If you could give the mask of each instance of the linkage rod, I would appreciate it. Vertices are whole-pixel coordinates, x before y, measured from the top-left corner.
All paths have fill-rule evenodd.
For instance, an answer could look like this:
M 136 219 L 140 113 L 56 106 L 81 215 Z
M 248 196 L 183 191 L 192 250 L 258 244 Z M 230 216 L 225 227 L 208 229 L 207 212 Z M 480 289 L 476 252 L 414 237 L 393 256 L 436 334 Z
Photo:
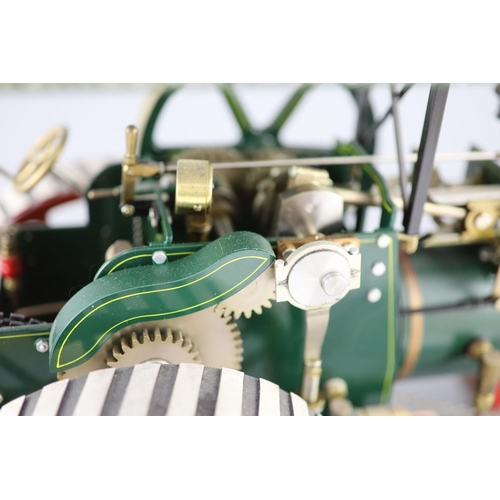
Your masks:
M 427 195 L 431 180 L 439 137 L 449 89 L 449 84 L 438 84 L 431 86 L 418 155 L 413 174 L 413 185 L 409 203 L 405 211 L 403 222 L 406 234 L 411 235 L 418 235 L 424 206 L 427 199 Z

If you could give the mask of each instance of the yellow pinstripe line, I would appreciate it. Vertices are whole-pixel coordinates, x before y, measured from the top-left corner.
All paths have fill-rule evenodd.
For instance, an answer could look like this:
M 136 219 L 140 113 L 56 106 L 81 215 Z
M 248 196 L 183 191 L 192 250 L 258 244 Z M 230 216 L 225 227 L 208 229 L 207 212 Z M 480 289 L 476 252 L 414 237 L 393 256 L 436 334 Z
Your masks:
M 394 297 L 394 278 L 393 274 L 394 270 L 393 240 L 391 237 L 389 247 L 388 245 L 389 253 L 388 258 L 389 268 L 388 279 L 389 277 L 388 288 L 388 295 L 389 299 L 388 306 L 388 327 L 387 350 L 387 361 L 380 402 L 382 404 L 388 404 L 390 391 L 394 374 L 395 366 L 395 332 Z
M 146 257 L 152 257 L 153 253 L 148 253 L 150 254 L 143 254 L 135 256 L 130 257 L 122 261 L 117 264 L 107 273 L 108 275 L 115 271 L 116 269 L 125 263 L 134 259 Z M 189 255 L 195 253 L 193 252 L 179 252 L 175 253 L 166 253 L 167 257 L 171 256 L 184 255 Z
M 192 282 L 175 287 L 159 290 L 153 290 L 131 294 L 113 299 L 95 308 L 88 313 L 73 327 L 64 340 L 58 353 L 56 368 L 62 368 L 78 361 L 84 357 L 93 350 L 107 333 L 124 323 L 138 319 L 175 314 L 189 310 L 216 300 L 225 295 L 246 281 L 262 267 L 268 259 L 266 257 L 252 256 L 244 256 L 232 260 L 222 265 L 218 268 L 206 275 L 199 278 Z M 101 308 L 111 303 L 128 298 L 146 294 L 159 293 L 180 289 L 194 284 L 207 278 L 229 264 L 244 259 L 255 259 L 263 261 L 252 273 L 230 289 L 219 295 L 201 303 L 176 311 L 145 315 L 129 318 L 118 323 L 107 330 L 96 342 L 90 349 L 78 358 L 64 364 L 60 364 L 61 355 L 67 341 L 78 326 L 91 315 Z
M 26 334 L 16 335 L 4 336 L 0 336 L 0 340 L 6 339 L 21 338 L 26 337 L 41 336 L 50 335 L 50 332 L 38 332 L 40 333 Z

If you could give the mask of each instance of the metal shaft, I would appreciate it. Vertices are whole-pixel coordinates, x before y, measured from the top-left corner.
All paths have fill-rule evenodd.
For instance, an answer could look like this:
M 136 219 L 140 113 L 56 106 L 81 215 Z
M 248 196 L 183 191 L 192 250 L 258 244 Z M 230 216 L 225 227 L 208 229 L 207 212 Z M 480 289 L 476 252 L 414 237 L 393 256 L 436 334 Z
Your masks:
M 397 155 L 364 155 L 360 156 L 345 156 L 323 157 L 276 160 L 250 161 L 219 163 L 212 163 L 213 169 L 253 168 L 270 167 L 315 166 L 344 165 L 366 163 L 395 163 L 399 160 Z M 465 161 L 494 161 L 500 159 L 500 152 L 460 152 L 456 153 L 436 154 L 434 160 L 442 162 Z M 407 154 L 402 157 L 405 162 L 410 162 L 415 163 L 418 158 L 418 154 Z M 176 165 L 168 165 L 162 170 L 165 172 L 175 172 L 177 168 Z

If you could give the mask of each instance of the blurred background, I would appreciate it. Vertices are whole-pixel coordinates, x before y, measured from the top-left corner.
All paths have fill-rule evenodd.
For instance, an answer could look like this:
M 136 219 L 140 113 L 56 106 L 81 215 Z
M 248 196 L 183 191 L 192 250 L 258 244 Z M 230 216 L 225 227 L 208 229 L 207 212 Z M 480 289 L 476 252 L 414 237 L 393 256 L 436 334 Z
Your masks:
M 21 211 L 31 202 L 28 195 L 19 195 L 13 191 L 9 175 L 14 175 L 31 145 L 47 130 L 58 124 L 68 128 L 66 147 L 54 170 L 63 176 L 76 182 L 84 183 L 107 164 L 120 162 L 125 150 L 124 130 L 127 125 L 138 123 L 148 95 L 157 87 L 145 85 L 0 86 L 0 166 L 5 173 L 0 178 L 0 202 L 4 210 L 1 217 Z M 222 95 L 212 85 L 188 85 L 175 93 L 162 112 L 155 140 L 160 146 L 231 146 L 238 142 L 240 135 L 239 129 Z M 500 142 L 499 96 L 495 92 L 495 84 L 470 85 L 454 84 L 450 90 L 438 147 L 438 153 L 462 152 L 474 147 L 484 151 L 498 151 Z M 281 131 L 280 140 L 285 146 L 330 147 L 338 140 L 349 141 L 355 137 L 357 113 L 356 104 L 346 89 L 338 85 L 323 84 L 316 87 L 306 95 Z M 458 374 L 401 380 L 395 383 L 392 403 L 412 409 L 431 408 L 442 414 L 472 414 L 472 381 Z M 257 129 L 267 126 L 298 86 L 285 84 L 241 84 L 233 87 L 252 123 Z M 417 84 L 403 97 L 399 105 L 405 154 L 418 150 L 430 85 Z M 49 213 L 48 224 L 54 227 L 85 225 L 88 219 L 85 200 L 77 200 L 54 209 Z M 378 130 L 375 154 L 396 154 L 393 120 L 390 116 Z M 370 99 L 376 118 L 383 116 L 391 104 L 390 85 L 377 84 L 370 87 Z M 448 162 L 437 165 L 440 176 L 447 183 L 459 182 L 465 175 L 466 162 Z M 47 176 L 33 191 L 30 196 L 40 200 L 62 187 L 58 178 Z M 397 177 L 398 169 L 396 163 L 377 164 L 383 175 Z M 431 221 L 423 220 L 423 229 Z M 379 218 L 374 217 L 374 229 Z

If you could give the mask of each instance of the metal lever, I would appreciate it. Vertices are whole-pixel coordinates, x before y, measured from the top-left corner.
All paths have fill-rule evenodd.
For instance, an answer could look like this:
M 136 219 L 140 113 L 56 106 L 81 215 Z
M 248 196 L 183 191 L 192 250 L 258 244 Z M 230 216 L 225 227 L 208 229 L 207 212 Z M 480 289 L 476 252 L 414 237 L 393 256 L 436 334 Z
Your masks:
M 321 350 L 328 327 L 330 312 L 330 307 L 325 308 L 306 310 L 306 329 L 304 355 L 304 366 L 301 395 L 310 406 L 318 403 L 320 382 L 322 371 Z

